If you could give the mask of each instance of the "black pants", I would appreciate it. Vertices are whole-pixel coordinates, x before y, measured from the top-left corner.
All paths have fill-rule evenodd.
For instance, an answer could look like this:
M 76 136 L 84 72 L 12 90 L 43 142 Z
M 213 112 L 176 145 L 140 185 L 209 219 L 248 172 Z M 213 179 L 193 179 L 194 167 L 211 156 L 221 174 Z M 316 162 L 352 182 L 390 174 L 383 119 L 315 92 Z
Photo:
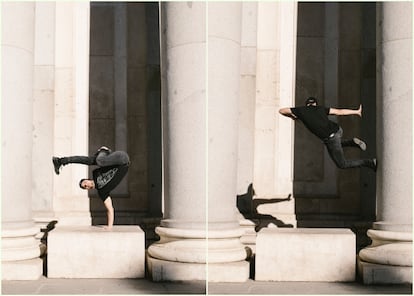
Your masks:
M 75 156 L 65 157 L 61 158 L 61 163 L 65 165 L 71 163 L 75 163 L 87 165 L 97 165 L 101 167 L 104 167 L 116 165 L 122 165 L 129 164 L 130 161 L 127 153 L 123 151 L 118 151 L 110 152 L 105 150 L 101 150 L 97 155 L 91 156 Z
M 345 159 L 343 147 L 358 147 L 353 140 L 343 140 L 342 138 L 343 132 L 342 128 L 338 128 L 340 129 L 335 133 L 333 137 L 324 140 L 324 143 L 332 160 L 333 160 L 337 167 L 342 169 L 364 167 L 362 166 L 368 167 L 372 167 L 372 159 L 355 159 L 353 160 Z

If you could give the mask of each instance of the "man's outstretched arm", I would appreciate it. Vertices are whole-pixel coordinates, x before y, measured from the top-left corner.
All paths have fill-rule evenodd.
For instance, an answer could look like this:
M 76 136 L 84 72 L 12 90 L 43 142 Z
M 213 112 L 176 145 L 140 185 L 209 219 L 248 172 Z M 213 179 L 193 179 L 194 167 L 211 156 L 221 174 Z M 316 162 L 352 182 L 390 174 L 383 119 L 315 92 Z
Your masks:
M 284 116 L 288 117 L 294 120 L 298 118 L 292 113 L 291 108 L 281 108 L 280 110 L 279 108 L 279 113 Z
M 329 115 L 335 115 L 339 116 L 350 115 L 357 115 L 361 117 L 362 117 L 362 105 L 360 105 L 358 109 L 344 109 L 330 108 L 329 113 Z
M 104 227 L 109 230 L 112 229 L 114 221 L 114 209 L 112 203 L 111 197 L 109 196 L 105 199 L 104 204 L 107 210 L 107 216 L 108 220 L 107 223 L 107 227 Z

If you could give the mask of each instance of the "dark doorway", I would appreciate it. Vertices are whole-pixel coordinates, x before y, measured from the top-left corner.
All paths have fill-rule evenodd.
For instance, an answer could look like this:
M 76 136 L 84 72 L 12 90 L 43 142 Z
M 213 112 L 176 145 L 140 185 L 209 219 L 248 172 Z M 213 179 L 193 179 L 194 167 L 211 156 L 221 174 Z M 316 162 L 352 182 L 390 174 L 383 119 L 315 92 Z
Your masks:
M 127 177 L 112 194 L 115 211 L 115 224 L 137 224 L 145 227 L 157 224 L 162 215 L 161 158 L 161 123 L 160 78 L 159 23 L 159 8 L 157 2 L 91 2 L 90 33 L 90 79 L 89 126 L 89 154 L 94 154 L 98 148 L 104 145 L 114 150 L 126 150 L 132 162 Z M 105 207 L 93 191 L 90 195 L 90 207 L 93 224 L 103 224 L 106 220 Z
M 345 151 L 347 158 L 375 157 L 376 151 L 376 3 L 302 2 L 298 4 L 298 26 L 296 82 L 296 105 L 304 105 L 304 100 L 309 96 L 317 97 L 321 103 L 331 107 L 346 108 L 356 108 L 363 103 L 363 117 L 344 116 L 337 119 L 344 131 L 344 137 L 358 137 L 365 140 L 368 147 L 367 151 L 349 150 Z M 339 170 L 334 165 L 321 141 L 307 131 L 301 123 L 295 123 L 294 192 L 298 227 L 347 227 L 363 234 L 375 218 L 376 201 L 375 197 L 376 183 L 375 174 L 368 169 Z M 360 236 L 358 242 L 359 246 L 367 244 L 365 238 Z

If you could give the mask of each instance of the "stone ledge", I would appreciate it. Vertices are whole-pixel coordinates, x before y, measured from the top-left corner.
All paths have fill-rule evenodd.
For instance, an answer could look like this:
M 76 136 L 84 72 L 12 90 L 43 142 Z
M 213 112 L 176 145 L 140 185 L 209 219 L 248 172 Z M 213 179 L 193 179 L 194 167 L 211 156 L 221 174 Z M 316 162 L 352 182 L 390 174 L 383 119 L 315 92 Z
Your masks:
M 335 282 L 346 282 L 355 280 L 356 255 L 356 239 L 354 233 L 348 229 L 292 228 L 265 228 L 258 233 L 256 247 L 256 258 L 255 279 L 259 281 L 312 281 Z
M 89 226 L 59 226 L 49 233 L 48 238 L 48 277 L 53 278 L 143 278 L 145 275 L 145 235 L 139 226 L 114 226 L 110 232 L 101 227 Z

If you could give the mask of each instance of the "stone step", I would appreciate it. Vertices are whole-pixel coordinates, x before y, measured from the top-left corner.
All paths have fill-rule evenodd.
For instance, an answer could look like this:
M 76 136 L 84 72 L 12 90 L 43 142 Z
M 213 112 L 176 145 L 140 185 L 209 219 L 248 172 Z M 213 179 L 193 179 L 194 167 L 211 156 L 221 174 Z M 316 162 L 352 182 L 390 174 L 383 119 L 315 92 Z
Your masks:
M 347 282 L 355 280 L 356 258 L 356 239 L 354 233 L 348 229 L 306 228 L 264 228 L 257 234 L 256 249 L 255 279 L 259 281 L 311 281 L 334 282 Z
M 92 226 L 58 226 L 48 234 L 48 253 L 47 257 L 48 273 L 48 278 L 144 278 L 145 274 L 145 234 L 139 226 L 114 226 L 112 230 L 108 231 L 102 227 Z

